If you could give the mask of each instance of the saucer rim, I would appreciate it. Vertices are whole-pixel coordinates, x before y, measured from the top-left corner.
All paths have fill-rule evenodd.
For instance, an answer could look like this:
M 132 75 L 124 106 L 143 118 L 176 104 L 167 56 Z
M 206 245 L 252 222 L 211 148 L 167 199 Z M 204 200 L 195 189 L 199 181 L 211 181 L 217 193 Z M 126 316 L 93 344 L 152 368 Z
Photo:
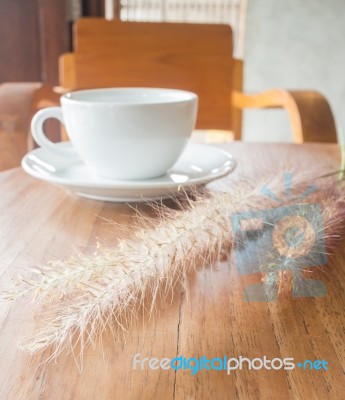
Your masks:
M 29 157 L 35 153 L 43 151 L 50 151 L 41 147 L 40 147 L 30 151 L 22 158 L 21 165 L 25 172 L 38 179 L 52 183 L 70 187 L 98 188 L 129 189 L 137 188 L 154 189 L 163 187 L 168 189 L 171 188 L 200 185 L 222 178 L 234 171 L 237 165 L 236 161 L 230 153 L 225 150 L 218 147 L 207 144 L 195 143 L 192 142 L 189 144 L 195 148 L 206 147 L 224 155 L 231 162 L 229 166 L 224 166 L 225 161 L 219 168 L 222 169 L 216 173 L 206 172 L 204 176 L 200 177 L 191 178 L 184 182 L 174 182 L 154 181 L 158 178 L 164 178 L 168 173 L 164 174 L 163 176 L 151 179 L 139 180 L 106 180 L 107 178 L 99 177 L 105 181 L 100 182 L 80 181 L 76 180 L 72 181 L 65 178 L 61 178 L 53 175 L 45 175 L 31 168 L 28 163 Z M 79 158 L 77 162 L 67 167 L 70 168 L 78 164 L 86 164 Z M 56 144 L 57 146 L 62 145 L 66 146 L 66 142 L 61 142 Z M 170 170 L 171 170 L 175 167 L 173 166 Z

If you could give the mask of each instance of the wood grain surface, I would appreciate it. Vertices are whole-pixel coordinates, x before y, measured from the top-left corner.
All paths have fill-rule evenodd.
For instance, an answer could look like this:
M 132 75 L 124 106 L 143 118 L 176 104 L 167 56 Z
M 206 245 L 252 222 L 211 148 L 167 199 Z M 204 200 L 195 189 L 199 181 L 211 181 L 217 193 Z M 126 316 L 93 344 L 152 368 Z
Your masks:
M 325 298 L 285 298 L 269 303 L 249 303 L 243 301 L 243 290 L 251 281 L 251 277 L 239 275 L 233 262 L 224 262 L 213 268 L 205 267 L 194 272 L 188 279 L 188 291 L 177 290 L 172 300 L 163 301 L 150 321 L 139 322 L 117 342 L 105 333 L 102 343 L 86 350 L 81 371 L 72 355 L 63 354 L 55 361 L 49 363 L 43 362 L 50 354 L 49 350 L 32 358 L 17 347 L 18 343 L 35 328 L 33 314 L 39 312 L 40 306 L 26 299 L 12 303 L 0 302 L 0 400 L 50 400 L 187 399 L 331 399 L 338 400 L 344 398 L 345 388 L 344 372 L 345 366 L 344 326 L 345 290 L 345 263 L 340 251 L 334 263 L 318 273 L 328 290 Z M 74 197 L 63 189 L 31 178 L 18 168 L 0 174 L 0 252 L 1 290 L 10 288 L 12 278 L 33 266 L 82 251 L 93 251 L 98 240 L 113 246 L 117 240 L 116 228 L 105 222 L 104 218 L 133 225 L 134 230 L 133 210 L 126 205 L 97 202 Z M 339 150 L 336 144 L 313 145 L 249 144 L 235 142 L 221 146 L 232 152 L 238 162 L 237 171 L 226 181 L 229 185 L 241 176 L 259 176 L 268 171 L 276 173 L 288 166 L 303 168 L 315 167 L 318 173 L 328 172 L 339 167 Z M 137 352 L 141 357 L 173 358 L 178 355 L 189 357 L 240 357 L 292 357 L 296 360 L 323 359 L 328 361 L 329 371 L 277 370 L 241 370 L 228 375 L 223 371 L 201 371 L 193 377 L 189 371 L 157 370 L 132 370 L 132 359 Z M 144 213 L 148 207 L 139 206 Z

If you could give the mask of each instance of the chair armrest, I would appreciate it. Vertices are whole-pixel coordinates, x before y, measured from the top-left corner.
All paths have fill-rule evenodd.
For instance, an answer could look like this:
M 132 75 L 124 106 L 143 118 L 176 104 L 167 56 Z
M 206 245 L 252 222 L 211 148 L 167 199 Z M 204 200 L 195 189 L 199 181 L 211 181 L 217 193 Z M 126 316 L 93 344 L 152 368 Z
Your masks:
M 60 104 L 60 100 L 61 94 L 54 91 L 54 88 L 49 86 L 43 85 L 42 85 L 38 88 L 39 89 L 35 91 L 32 103 L 33 111 L 35 113 L 38 109 L 50 106 L 59 106 Z
M 318 142 L 337 143 L 336 127 L 332 112 L 329 103 L 323 95 L 315 91 L 290 91 L 277 89 L 255 94 L 246 94 L 235 90 L 232 95 L 232 99 L 233 107 L 241 109 L 246 108 L 282 108 L 286 110 L 289 116 L 295 143 L 312 142 Z
M 40 83 L 32 82 L 34 83 L 6 83 L 0 84 L 0 171 L 20 165 L 21 158 L 25 155 L 25 153 L 33 147 L 33 141 L 29 133 L 31 120 L 32 116 L 38 109 L 59 103 L 59 95 L 53 92 L 51 88 Z

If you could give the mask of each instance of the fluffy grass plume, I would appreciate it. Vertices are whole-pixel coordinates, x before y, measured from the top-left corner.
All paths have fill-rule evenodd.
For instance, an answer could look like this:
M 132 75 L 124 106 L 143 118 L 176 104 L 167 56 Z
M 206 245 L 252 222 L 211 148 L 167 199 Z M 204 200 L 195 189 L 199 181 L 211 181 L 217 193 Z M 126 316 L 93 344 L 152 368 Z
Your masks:
M 34 278 L 20 278 L 12 290 L 6 293 L 7 298 L 13 299 L 26 295 L 34 296 L 46 304 L 37 329 L 22 346 L 32 354 L 52 346 L 52 357 L 57 356 L 63 349 L 71 350 L 78 343 L 82 351 L 88 345 L 97 341 L 106 329 L 113 331 L 120 327 L 126 329 L 122 321 L 126 321 L 130 328 L 131 317 L 145 303 L 145 299 L 150 298 L 149 311 L 154 309 L 158 293 L 166 293 L 186 278 L 186 274 L 203 260 L 203 264 L 211 264 L 218 258 L 229 254 L 234 244 L 234 236 L 231 224 L 231 215 L 239 211 L 264 209 L 276 207 L 275 201 L 261 193 L 264 182 L 279 198 L 285 192 L 280 176 L 268 179 L 263 179 L 261 183 L 254 181 L 241 181 L 220 191 L 212 191 L 202 195 L 184 196 L 179 209 L 173 210 L 159 204 L 154 206 L 159 217 L 151 218 L 142 216 L 145 228 L 139 230 L 129 238 L 121 240 L 117 247 L 109 249 L 99 248 L 94 255 L 83 255 L 66 260 L 54 262 L 33 270 Z M 320 205 L 322 213 L 322 230 L 328 249 L 334 248 L 344 229 L 345 219 L 345 192 L 342 185 L 330 178 L 318 180 L 318 187 L 308 198 L 299 196 L 308 184 L 301 175 L 288 199 L 282 200 L 284 205 L 316 203 Z M 273 259 L 269 264 L 263 265 L 261 269 L 266 279 L 279 274 L 280 290 L 284 290 L 290 278 L 279 270 Z M 303 271 L 304 266 L 297 263 L 295 273 Z

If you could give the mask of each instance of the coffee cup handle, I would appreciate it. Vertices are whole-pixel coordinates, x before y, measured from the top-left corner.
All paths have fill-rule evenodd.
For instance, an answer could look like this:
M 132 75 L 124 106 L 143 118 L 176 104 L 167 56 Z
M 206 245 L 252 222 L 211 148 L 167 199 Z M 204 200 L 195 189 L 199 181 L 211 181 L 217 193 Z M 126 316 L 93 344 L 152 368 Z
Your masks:
M 49 107 L 40 110 L 35 114 L 31 122 L 31 132 L 34 139 L 38 145 L 50 151 L 65 157 L 71 156 L 75 154 L 75 150 L 71 147 L 63 147 L 57 146 L 57 144 L 48 139 L 44 132 L 43 126 L 45 121 L 50 118 L 56 119 L 64 124 L 61 107 Z

